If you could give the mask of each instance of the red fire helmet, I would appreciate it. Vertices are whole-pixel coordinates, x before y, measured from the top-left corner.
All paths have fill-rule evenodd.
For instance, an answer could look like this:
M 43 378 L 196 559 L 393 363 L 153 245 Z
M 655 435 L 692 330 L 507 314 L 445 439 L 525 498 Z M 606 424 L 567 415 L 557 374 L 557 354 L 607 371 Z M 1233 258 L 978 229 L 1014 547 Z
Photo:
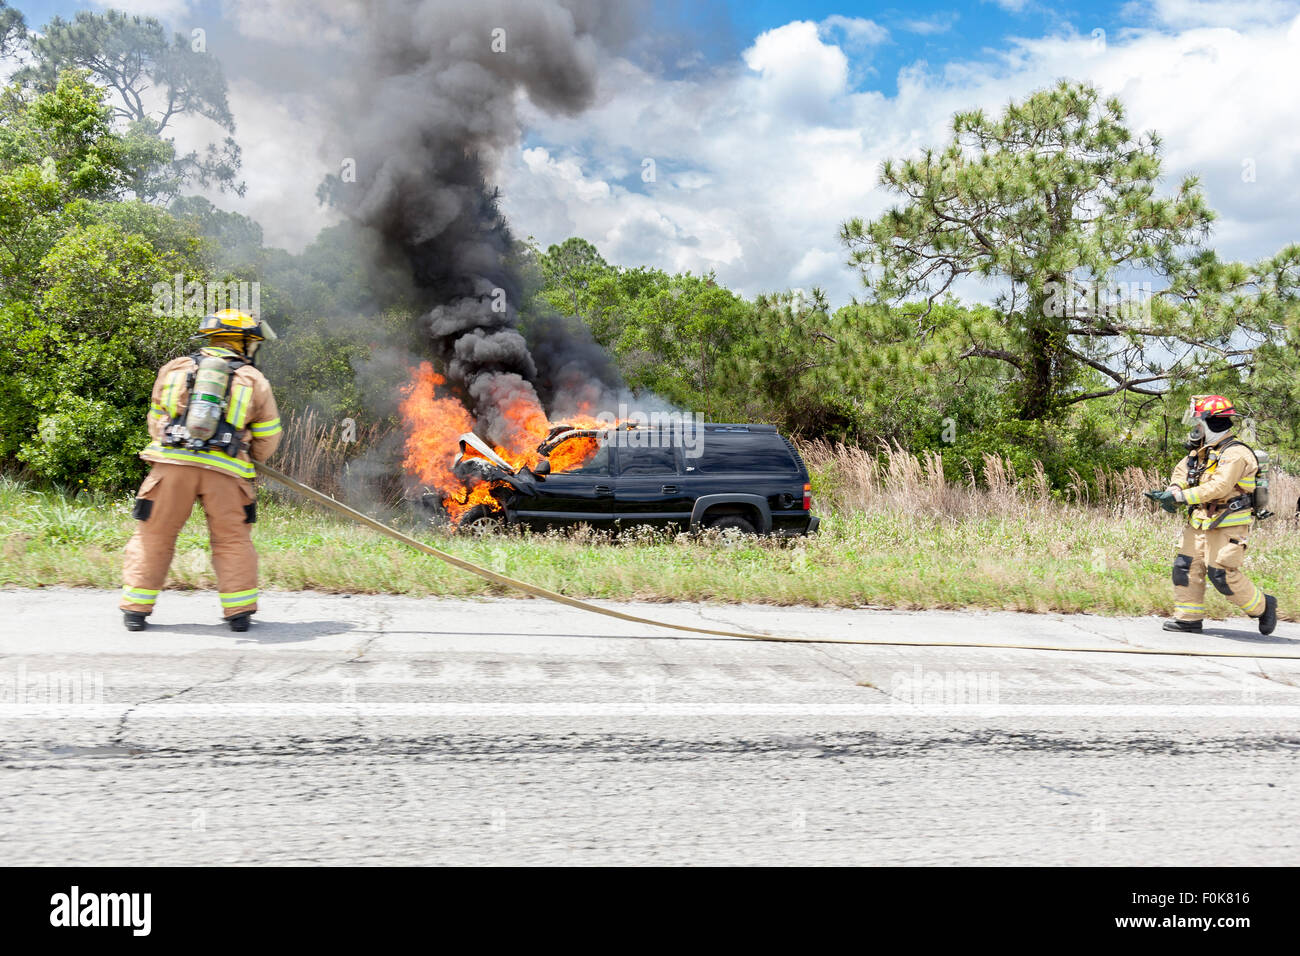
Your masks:
M 1212 417 L 1232 417 L 1238 414 L 1232 402 L 1224 396 L 1218 395 L 1193 395 L 1190 401 L 1188 410 L 1184 417 L 1184 422 L 1188 424 Z

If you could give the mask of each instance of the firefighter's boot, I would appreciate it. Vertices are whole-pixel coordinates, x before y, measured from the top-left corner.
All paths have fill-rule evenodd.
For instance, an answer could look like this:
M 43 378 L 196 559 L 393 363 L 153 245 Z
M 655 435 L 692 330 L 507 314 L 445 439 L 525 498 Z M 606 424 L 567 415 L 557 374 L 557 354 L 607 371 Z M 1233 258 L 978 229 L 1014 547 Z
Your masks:
M 1269 635 L 1275 630 L 1277 622 L 1277 600 L 1275 596 L 1269 595 L 1265 595 L 1265 611 L 1260 615 L 1258 625 L 1260 633 L 1264 635 Z
M 1163 622 L 1163 629 L 1169 631 L 1198 633 L 1202 632 L 1203 626 L 1201 620 L 1187 621 L 1175 619 L 1169 619 Z
M 124 611 L 124 626 L 129 631 L 137 632 L 145 629 L 146 625 L 146 616 L 143 612 L 128 611 Z

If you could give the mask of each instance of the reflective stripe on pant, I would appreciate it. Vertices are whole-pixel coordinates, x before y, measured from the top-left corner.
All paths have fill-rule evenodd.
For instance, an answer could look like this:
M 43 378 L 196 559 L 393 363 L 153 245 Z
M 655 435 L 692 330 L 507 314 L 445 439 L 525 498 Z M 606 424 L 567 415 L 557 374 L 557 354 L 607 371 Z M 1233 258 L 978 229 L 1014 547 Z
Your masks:
M 124 586 L 120 608 L 149 614 L 164 583 L 174 552 L 176 538 L 192 511 L 195 500 L 201 501 L 207 520 L 213 567 L 216 573 L 223 614 L 228 617 L 257 610 L 257 556 L 251 540 L 255 495 L 250 482 L 205 468 L 156 462 L 137 494 L 135 533 L 127 544 L 124 557 Z
M 1219 528 L 1206 532 L 1189 526 L 1184 529 L 1182 540 L 1173 570 L 1176 620 L 1197 621 L 1204 617 L 1207 580 L 1228 600 L 1254 618 L 1263 613 L 1265 595 L 1240 570 L 1246 555 L 1248 527 Z

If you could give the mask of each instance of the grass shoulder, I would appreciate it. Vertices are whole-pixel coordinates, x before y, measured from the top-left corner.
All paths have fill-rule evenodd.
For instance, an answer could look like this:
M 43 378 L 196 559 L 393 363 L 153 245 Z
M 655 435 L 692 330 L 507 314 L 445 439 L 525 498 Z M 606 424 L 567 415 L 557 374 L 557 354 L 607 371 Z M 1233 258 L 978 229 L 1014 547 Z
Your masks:
M 1169 572 L 1179 521 L 1143 511 L 1119 514 L 1046 502 L 1017 508 L 951 515 L 886 507 L 827 514 L 818 535 L 794 540 L 654 533 L 642 528 L 614 539 L 589 533 L 459 536 L 401 519 L 403 530 L 478 565 L 577 597 L 621 600 L 735 602 L 848 607 L 957 608 L 1133 615 L 1167 613 L 1170 601 Z M 262 587 L 271 589 L 440 596 L 496 595 L 506 590 L 312 507 L 265 500 L 254 535 L 261 557 Z M 38 489 L 6 478 L 1 484 L 0 587 L 77 586 L 116 588 L 120 583 L 121 551 L 133 528 L 129 498 Z M 1294 620 L 1300 597 L 1300 538 L 1283 518 L 1253 535 L 1248 571 L 1263 588 L 1279 596 L 1283 619 Z M 215 588 L 203 515 L 197 508 L 179 538 L 167 588 Z M 1225 617 L 1236 610 L 1211 591 L 1208 602 L 1211 617 Z

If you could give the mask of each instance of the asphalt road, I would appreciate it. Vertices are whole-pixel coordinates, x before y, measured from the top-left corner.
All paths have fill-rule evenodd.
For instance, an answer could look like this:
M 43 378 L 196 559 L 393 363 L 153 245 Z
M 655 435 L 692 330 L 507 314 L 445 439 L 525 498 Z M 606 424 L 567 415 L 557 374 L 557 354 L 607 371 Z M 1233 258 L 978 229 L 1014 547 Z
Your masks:
M 683 636 L 531 600 L 451 601 L 281 593 L 267 594 L 253 630 L 240 636 L 217 624 L 214 594 L 165 593 L 148 632 L 123 631 L 112 593 L 86 590 L 0 591 L 0 864 L 545 864 L 1298 864 L 1300 852 L 1300 662 L 1000 650 L 797 645 Z M 673 604 L 637 606 L 634 612 L 711 626 L 799 633 L 1084 645 L 1300 650 L 1300 625 L 1284 624 L 1266 640 L 1244 619 L 1213 626 L 1201 637 L 1163 634 L 1156 620 L 953 612 L 843 611 Z

